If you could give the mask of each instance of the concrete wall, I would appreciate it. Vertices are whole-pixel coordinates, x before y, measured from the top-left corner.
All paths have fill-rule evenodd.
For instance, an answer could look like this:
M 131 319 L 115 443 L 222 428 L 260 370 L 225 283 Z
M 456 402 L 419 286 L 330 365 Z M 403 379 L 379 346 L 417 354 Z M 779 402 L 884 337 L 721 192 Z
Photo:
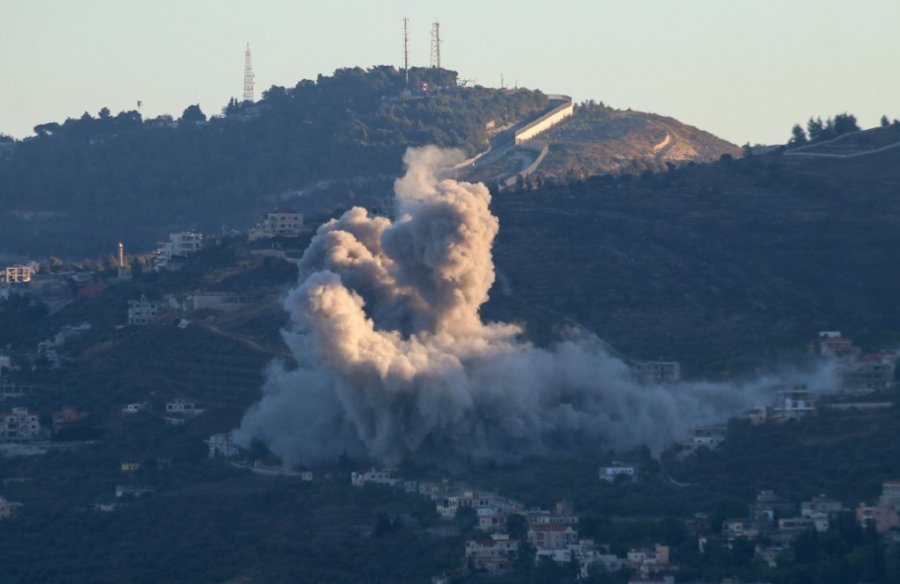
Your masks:
M 550 96 L 554 100 L 558 99 L 564 102 L 536 120 L 519 129 L 515 133 L 515 144 L 518 145 L 548 130 L 555 125 L 565 119 L 573 115 L 574 111 L 574 105 L 570 97 L 566 96 Z

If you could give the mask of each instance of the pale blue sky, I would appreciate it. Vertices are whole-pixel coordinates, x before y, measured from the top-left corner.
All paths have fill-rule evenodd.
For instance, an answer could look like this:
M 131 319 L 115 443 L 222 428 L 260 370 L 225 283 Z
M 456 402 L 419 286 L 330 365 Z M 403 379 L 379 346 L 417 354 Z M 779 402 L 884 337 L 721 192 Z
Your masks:
M 0 0 L 0 131 L 20 138 L 30 134 L 32 126 L 110 107 L 113 112 L 133 108 L 140 98 L 145 117 L 168 113 L 178 116 L 186 105 L 199 102 L 206 114 L 217 113 L 231 96 L 241 96 L 245 42 L 251 42 L 258 94 L 273 84 L 289 86 L 342 66 L 401 65 L 402 16 L 411 18 L 411 63 L 428 65 L 430 23 L 441 21 L 443 65 L 484 86 L 499 86 L 501 72 L 508 82 L 530 87 L 672 116 L 736 142 L 785 142 L 792 123 L 849 110 L 866 126 L 875 125 L 882 114 L 900 118 L 900 77 L 895 70 L 900 59 L 900 3 L 895 0 L 755 0 L 637 0 L 613 2 L 581 0 L 530 1 L 526 0 L 386 0 L 264 1 Z

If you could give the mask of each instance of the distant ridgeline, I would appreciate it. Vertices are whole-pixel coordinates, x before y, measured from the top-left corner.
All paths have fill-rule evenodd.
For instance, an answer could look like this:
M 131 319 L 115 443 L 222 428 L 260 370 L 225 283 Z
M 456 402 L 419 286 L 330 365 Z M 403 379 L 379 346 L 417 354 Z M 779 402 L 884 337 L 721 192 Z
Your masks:
M 127 239 L 132 246 L 149 247 L 169 230 L 186 227 L 213 229 L 243 223 L 260 211 L 275 205 L 277 195 L 325 180 L 364 176 L 394 176 L 400 173 L 402 153 L 408 145 L 434 144 L 461 148 L 470 155 L 488 147 L 488 127 L 501 127 L 545 106 L 548 100 L 540 91 L 498 90 L 457 85 L 457 72 L 432 68 L 411 68 L 407 87 L 404 72 L 388 66 L 336 70 L 333 76 L 301 81 L 293 88 L 272 86 L 257 103 L 230 101 L 221 114 L 208 119 L 197 105 L 188 106 L 179 120 L 164 116 L 144 121 L 136 110 L 113 115 L 104 107 L 95 118 L 86 113 L 80 118 L 35 126 L 36 136 L 17 142 L 0 142 L 0 252 L 40 255 L 84 256 L 107 252 L 119 239 Z

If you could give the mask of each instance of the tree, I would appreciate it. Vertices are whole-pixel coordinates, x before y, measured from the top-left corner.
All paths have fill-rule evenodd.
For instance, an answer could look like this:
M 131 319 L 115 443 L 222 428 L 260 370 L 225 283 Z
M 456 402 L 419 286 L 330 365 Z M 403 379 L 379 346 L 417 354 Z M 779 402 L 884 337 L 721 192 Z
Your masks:
M 837 136 L 848 133 L 858 131 L 860 130 L 855 116 L 845 112 L 846 113 L 839 114 L 835 116 L 832 127 L 834 135 Z
M 798 146 L 808 143 L 807 135 L 803 128 L 799 124 L 795 124 L 792 129 L 792 135 L 788 143 L 789 146 Z M 811 125 L 813 122 L 811 118 L 810 123 Z M 811 126 L 810 132 L 812 132 L 812 128 Z
M 184 111 L 181 117 L 181 122 L 191 122 L 195 123 L 202 122 L 206 122 L 207 118 L 200 108 L 199 104 L 195 104 L 187 107 Z
M 890 121 L 888 117 L 885 115 L 883 115 L 880 120 L 880 126 L 883 128 L 887 127 L 890 125 Z
M 821 117 L 817 118 L 813 118 L 811 117 L 807 124 L 808 136 L 810 142 L 815 142 L 823 139 L 824 127 Z

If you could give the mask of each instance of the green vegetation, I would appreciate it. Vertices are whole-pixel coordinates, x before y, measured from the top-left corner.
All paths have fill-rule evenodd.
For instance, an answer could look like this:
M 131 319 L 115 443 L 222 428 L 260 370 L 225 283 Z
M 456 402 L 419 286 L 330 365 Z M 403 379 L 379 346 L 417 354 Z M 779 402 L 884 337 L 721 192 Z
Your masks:
M 428 91 L 403 95 L 404 74 L 390 66 L 340 69 L 333 76 L 301 81 L 294 88 L 271 87 L 258 103 L 230 103 L 222 116 L 207 118 L 197 105 L 188 106 L 178 122 L 165 117 L 145 121 L 134 111 L 111 115 L 105 107 L 96 118 L 86 113 L 80 118 L 35 126 L 36 137 L 17 143 L 8 156 L 0 157 L 0 249 L 33 255 L 64 253 L 74 258 L 112 249 L 118 239 L 127 238 L 131 246 L 145 249 L 169 230 L 187 227 L 218 229 L 225 225 L 245 226 L 260 210 L 276 205 L 277 196 L 328 179 L 399 174 L 403 150 L 408 146 L 431 144 L 461 148 L 470 155 L 487 147 L 486 123 L 492 120 L 500 125 L 517 120 L 544 106 L 547 98 L 539 92 L 524 90 L 507 91 L 457 87 L 455 71 L 416 68 L 410 70 L 410 87 L 419 88 L 427 83 Z

